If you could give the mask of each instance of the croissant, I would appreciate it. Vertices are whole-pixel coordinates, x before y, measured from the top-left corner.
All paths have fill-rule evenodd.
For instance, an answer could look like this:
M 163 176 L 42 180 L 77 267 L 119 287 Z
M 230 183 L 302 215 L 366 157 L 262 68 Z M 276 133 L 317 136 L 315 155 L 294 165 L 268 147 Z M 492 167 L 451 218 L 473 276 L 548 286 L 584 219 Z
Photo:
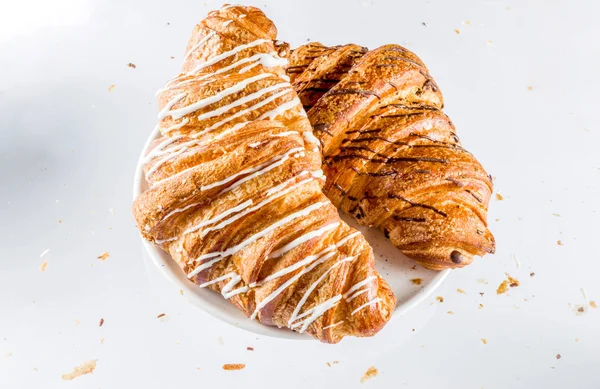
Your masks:
M 429 269 L 457 268 L 471 263 L 473 256 L 495 252 L 494 238 L 487 226 L 487 209 L 492 190 L 492 180 L 474 156 L 463 148 L 450 119 L 442 112 L 443 100 L 438 87 L 421 60 L 413 53 L 399 45 L 386 45 L 371 51 L 353 44 L 329 48 L 317 43 L 309 43 L 292 52 L 287 70 L 322 147 L 324 158 L 323 169 L 327 178 L 324 191 L 333 204 L 352 216 L 361 224 L 381 228 L 386 237 L 405 254 Z
M 227 5 L 214 12 L 195 27 L 187 48 L 181 74 L 171 80 L 158 93 L 160 138 L 153 143 L 144 159 L 144 175 L 150 187 L 134 201 L 133 212 L 141 235 L 169 253 L 192 282 L 220 293 L 249 317 L 267 325 L 282 327 L 309 334 L 323 342 L 334 343 L 346 336 L 372 336 L 390 320 L 396 301 L 390 287 L 375 271 L 373 252 L 363 236 L 342 221 L 333 205 L 322 192 L 324 180 L 320 147 L 300 102 L 284 72 L 290 46 L 275 40 L 277 29 L 258 7 Z

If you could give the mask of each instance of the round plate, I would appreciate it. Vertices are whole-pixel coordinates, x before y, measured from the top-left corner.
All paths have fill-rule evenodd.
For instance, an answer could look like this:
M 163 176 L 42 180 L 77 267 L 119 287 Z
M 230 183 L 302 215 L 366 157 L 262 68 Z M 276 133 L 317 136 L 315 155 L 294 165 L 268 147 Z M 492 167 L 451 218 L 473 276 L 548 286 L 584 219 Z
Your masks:
M 424 268 L 405 256 L 383 236 L 382 232 L 376 229 L 361 226 L 347 215 L 341 215 L 342 219 L 352 227 L 362 232 L 373 248 L 377 270 L 387 281 L 396 295 L 398 301 L 394 316 L 398 316 L 404 314 L 420 303 L 438 288 L 451 271 L 449 269 L 442 271 L 433 271 Z M 192 303 L 216 318 L 235 326 L 258 334 L 289 339 L 310 339 L 310 337 L 290 330 L 267 326 L 248 318 L 219 294 L 190 282 L 175 261 L 165 252 L 157 246 L 149 243 L 142 238 L 144 249 L 144 254 L 175 287 L 184 291 L 184 296 Z M 158 127 L 152 133 L 145 143 L 136 168 L 133 190 L 134 199 L 149 188 L 143 176 L 142 157 L 146 154 L 150 144 L 159 136 Z

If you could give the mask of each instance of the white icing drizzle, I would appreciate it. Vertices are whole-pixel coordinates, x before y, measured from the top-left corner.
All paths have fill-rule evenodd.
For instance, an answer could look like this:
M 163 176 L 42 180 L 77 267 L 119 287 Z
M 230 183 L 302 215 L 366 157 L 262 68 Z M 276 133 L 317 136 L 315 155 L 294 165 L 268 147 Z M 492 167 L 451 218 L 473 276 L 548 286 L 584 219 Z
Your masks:
M 251 148 L 256 148 L 263 142 L 259 141 L 258 142 L 254 142 L 247 145 Z
M 300 315 L 298 314 L 314 290 L 329 274 L 329 273 L 342 264 L 354 260 L 357 256 L 351 256 L 343 259 L 335 263 L 331 266 L 314 282 L 308 288 L 303 296 L 300 300 L 292 313 L 288 322 L 288 326 L 291 326 L 293 322 L 306 316 L 310 314 L 311 310 L 309 310 Z M 314 315 L 311 315 L 309 324 L 307 319 L 299 332 L 303 332 L 318 316 L 313 318 Z M 335 302 L 339 301 L 343 296 L 339 295 L 327 301 L 332 300 L 336 298 Z M 320 309 L 314 309 L 317 307 L 313 307 L 314 312 L 325 313 Z M 334 305 L 331 305 L 328 309 Z
M 259 303 L 257 305 L 255 310 L 250 317 L 252 320 L 256 317 L 260 310 L 287 288 L 305 274 L 309 272 L 317 266 L 322 263 L 336 254 L 335 252 L 331 252 L 324 255 L 305 268 L 289 279 L 281 285 L 273 292 L 266 297 Z
M 188 274 L 188 278 L 192 277 L 205 269 L 210 268 L 215 263 L 226 257 L 233 255 L 276 229 L 288 223 L 297 218 L 305 216 L 327 204 L 327 202 L 317 202 L 309 206 L 308 206 L 301 210 L 293 213 L 274 223 L 240 243 L 221 252 L 214 252 L 202 255 L 193 261 L 195 262 L 210 258 L 215 258 L 202 264 L 194 269 L 193 271 Z
M 188 58 L 191 54 L 201 46 L 204 44 L 211 38 L 216 34 L 214 33 L 216 32 L 212 31 L 209 33 L 199 41 L 196 45 L 192 47 L 184 57 L 184 60 Z
M 172 237 L 174 238 L 162 239 L 155 239 L 155 244 L 160 245 L 167 242 L 173 241 L 177 239 L 176 237 Z
M 198 205 L 202 203 L 193 203 L 181 208 L 178 208 L 170 212 L 160 220 L 161 222 L 164 220 L 165 220 L 175 214 L 186 211 L 186 210 Z
M 234 21 L 232 20 L 228 20 L 223 23 L 223 27 L 226 27 Z
M 236 100 L 229 104 L 223 106 L 216 109 L 199 115 L 197 120 L 202 120 L 221 115 L 225 113 L 231 109 L 247 103 L 248 102 L 258 98 L 263 95 L 270 92 L 280 89 L 285 88 L 289 88 L 289 83 L 280 83 L 263 88 L 255 92 L 248 95 L 242 97 Z
M 230 279 L 230 281 L 221 289 L 221 293 L 224 298 L 228 299 L 238 294 L 243 293 L 249 290 L 248 286 L 239 288 L 232 290 L 242 279 L 238 274 L 234 272 L 229 273 L 224 275 L 207 282 L 200 284 L 199 287 L 203 288 L 211 285 L 225 280 Z
M 319 142 L 318 138 L 316 138 L 312 132 L 313 131 L 306 131 L 304 132 L 303 133 L 304 139 L 308 142 L 314 144 L 318 146 L 320 146 L 320 142 Z
M 184 118 L 181 122 L 173 125 L 165 129 L 164 131 L 168 133 L 172 131 L 173 131 L 177 130 L 181 128 L 185 125 L 189 123 L 189 118 Z
M 280 115 L 288 110 L 293 108 L 300 104 L 300 100 L 296 97 L 291 100 L 287 102 L 282 104 L 274 109 L 265 113 L 258 118 L 257 120 L 262 120 L 268 118 L 271 120 Z
M 282 165 L 289 159 L 290 155 L 296 152 L 302 148 L 294 148 L 289 150 L 285 153 L 283 155 L 277 156 L 262 164 L 254 168 L 246 169 L 246 172 L 252 173 L 230 186 L 225 188 L 217 194 L 220 195 L 226 193 L 235 189 L 240 186 L 244 183 L 269 171 L 277 167 Z M 228 179 L 222 180 L 227 182 L 232 180 Z M 240 175 L 239 174 L 233 175 L 235 176 Z
M 324 177 L 324 173 L 323 173 L 322 169 L 320 169 L 316 171 L 312 171 L 311 174 L 313 177 L 319 179 Z
M 223 212 L 211 219 L 209 219 L 189 228 L 184 231 L 184 234 L 188 234 L 198 230 L 203 227 L 216 223 L 228 216 L 235 213 L 242 211 L 253 204 L 253 201 L 250 199 L 240 204 Z
M 323 327 L 323 330 L 326 330 L 327 329 L 336 327 L 344 323 L 344 320 L 342 320 L 338 322 L 330 325 L 328 326 Z
M 347 302 L 351 302 L 351 301 L 359 296 L 364 293 L 368 292 L 369 291 L 368 287 L 367 289 L 363 289 L 356 292 L 350 296 L 346 299 Z
M 291 187 L 279 193 L 275 196 L 269 197 L 259 203 L 255 206 L 248 209 L 226 220 L 219 224 L 212 227 L 206 229 L 202 231 L 201 237 L 204 237 L 208 232 L 218 230 L 234 222 L 248 214 L 257 210 L 261 208 L 265 205 L 271 202 L 292 191 L 298 187 L 312 180 L 312 178 L 302 181 Z
M 188 95 L 184 92 L 173 97 L 158 114 L 158 119 L 161 120 L 166 117 L 169 116 L 171 108 L 180 101 Z M 176 119 L 175 116 L 174 119 Z
M 337 248 L 338 247 L 340 247 L 343 245 L 349 240 L 355 237 L 356 236 L 360 235 L 360 233 L 359 231 L 355 231 L 342 239 L 336 243 Z
M 367 284 L 372 280 L 378 278 L 375 276 L 369 276 L 364 279 L 364 280 L 357 283 L 350 288 L 343 296 L 344 298 L 348 298 L 348 296 L 363 286 Z
M 267 195 L 270 195 L 279 191 L 286 187 L 289 183 L 294 181 L 299 177 L 309 174 L 309 172 L 307 171 L 302 171 L 298 174 L 288 179 L 282 183 L 278 185 L 267 190 Z
M 210 126 L 196 135 L 194 136 L 200 136 L 213 130 L 218 128 L 223 125 L 252 111 L 270 103 L 280 97 L 283 96 L 291 91 L 291 88 L 282 91 L 274 94 L 252 106 L 245 109 L 241 110 L 234 114 Z M 263 118 L 259 118 L 258 120 L 265 119 Z M 246 125 L 247 121 L 243 124 Z
M 182 136 L 172 136 L 174 137 L 169 137 L 154 148 L 143 158 L 143 162 L 146 163 L 150 161 L 155 157 L 164 154 L 164 148 L 170 145 L 178 140 L 182 138 Z
M 271 76 L 269 73 L 262 73 L 243 80 L 234 85 L 219 92 L 214 95 L 200 100 L 196 102 L 178 109 L 172 110 L 173 105 L 182 99 L 177 97 L 185 94 L 178 95 L 176 98 L 169 102 L 165 108 L 158 115 L 159 121 L 169 116 L 170 116 L 174 119 L 178 119 L 184 116 L 221 100 L 225 97 L 243 90 L 246 86 L 252 83 Z
M 242 19 L 246 17 L 248 15 L 244 14 L 240 14 L 242 15 L 239 15 L 239 19 Z
M 148 177 L 149 177 L 161 166 L 165 163 L 178 155 L 182 154 L 184 152 L 188 149 L 185 145 L 184 147 L 179 148 L 177 151 L 170 153 L 161 159 L 155 162 L 150 169 L 147 170 L 145 174 L 146 179 L 148 182 Z
M 291 325 L 290 328 L 294 328 L 300 326 L 301 323 L 302 327 L 297 332 L 302 333 L 317 319 L 321 316 L 328 310 L 334 307 L 341 299 L 341 295 L 337 295 L 316 306 L 304 313 L 312 313 L 309 317 L 302 321 L 297 322 Z
M 280 248 L 276 250 L 271 252 L 268 257 L 271 258 L 277 258 L 282 256 L 296 247 L 314 238 L 322 235 L 327 232 L 337 228 L 340 224 L 339 222 L 335 222 L 327 225 L 316 230 L 314 230 L 304 234 Z
M 292 135 L 296 135 L 299 133 L 296 131 L 286 131 L 284 132 L 283 132 L 271 135 L 271 137 L 286 137 Z
M 381 298 L 377 297 L 360 306 L 353 311 L 352 310 L 351 316 L 352 316 L 362 309 L 367 307 L 371 305 L 377 304 L 380 300 L 381 302 Z
M 268 56 L 272 57 L 276 60 L 282 59 L 274 52 L 270 53 L 258 53 L 250 57 L 244 58 L 237 61 L 232 64 L 222 68 L 216 71 L 194 79 L 196 81 L 200 81 L 228 71 L 246 63 L 256 61 L 262 63 L 264 68 L 269 67 L 265 64 L 269 61 L 261 61 L 262 57 Z M 285 66 L 285 64 L 281 65 L 275 61 L 272 63 L 277 63 L 276 66 Z
M 211 66 L 224 59 L 234 55 L 248 48 L 254 47 L 266 43 L 270 41 L 266 39 L 258 39 L 254 41 L 247 44 L 237 46 L 233 49 L 216 56 L 209 60 L 199 65 L 190 72 L 192 73 L 196 73 L 205 68 Z

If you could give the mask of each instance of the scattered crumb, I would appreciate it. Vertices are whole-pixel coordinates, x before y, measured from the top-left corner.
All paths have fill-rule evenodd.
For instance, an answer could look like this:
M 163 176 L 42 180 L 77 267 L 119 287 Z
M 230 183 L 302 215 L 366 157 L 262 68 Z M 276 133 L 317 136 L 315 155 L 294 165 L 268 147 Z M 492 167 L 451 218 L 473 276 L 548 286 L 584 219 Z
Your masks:
M 594 301 L 590 301 L 589 303 L 590 307 L 595 308 L 599 307 L 598 306 L 596 302 Z
M 483 297 L 484 296 L 484 292 L 479 292 L 480 296 Z
M 575 342 L 579 342 L 579 338 L 575 338 Z
M 463 24 L 468 25 L 470 25 L 470 21 L 468 20 L 466 21 L 464 21 Z
M 329 367 L 331 367 L 331 364 L 328 362 L 326 362 L 326 365 Z
M 481 338 L 482 343 L 484 344 L 488 344 L 488 342 L 486 338 Z
M 175 57 L 174 56 L 170 56 L 170 59 L 175 59 Z
M 254 348 L 249 346 L 246 348 L 248 351 L 254 351 Z
M 103 253 L 99 256 L 96 258 L 99 259 L 102 261 L 105 261 L 110 256 L 108 252 L 105 252 Z
M 340 363 L 339 362 L 338 360 L 335 360 L 331 363 L 336 364 Z
M 47 261 L 44 261 L 40 266 L 39 270 L 43 272 L 46 270 L 48 263 Z
M 436 299 L 438 302 L 442 303 L 444 302 L 444 298 L 441 296 L 437 296 Z
M 460 288 L 457 288 L 456 292 L 457 290 L 457 292 L 462 294 L 466 294 L 466 292 Z
M 85 362 L 79 366 L 75 367 L 71 373 L 67 373 L 63 374 L 61 378 L 64 380 L 72 380 L 80 376 L 87 374 L 92 373 L 96 367 L 96 360 L 90 360 Z
M 561 215 L 557 213 L 552 213 L 552 215 L 557 217 L 561 217 Z
M 221 367 L 225 370 L 240 370 L 244 369 L 246 365 L 244 364 L 225 364 Z
M 556 359 L 561 359 L 561 354 L 557 354 L 556 357 Z
M 497 294 L 502 294 L 507 292 L 509 287 L 509 282 L 506 280 L 505 280 L 498 286 L 497 290 Z
M 99 322 L 99 326 L 101 327 L 104 323 L 104 319 L 102 317 Z
M 33 369 L 36 373 L 38 370 L 38 368 L 34 367 Z
M 218 344 L 220 345 L 224 345 L 224 342 L 222 337 L 220 336 L 218 336 L 217 339 Z
M 500 220 L 500 218 L 496 218 L 495 221 L 495 222 L 499 222 Z
M 59 218 L 58 223 L 62 223 L 62 219 L 60 219 Z
M 520 282 L 515 278 L 511 277 L 510 275 L 506 274 L 507 277 L 509 282 L 509 286 L 512 287 L 516 287 L 520 286 Z
M 183 295 L 184 293 L 182 289 L 179 290 L 180 295 Z
M 135 70 L 136 66 L 136 65 L 132 63 L 128 63 L 128 65 L 127 66 L 131 68 L 134 68 Z
M 422 22 L 421 24 L 426 27 L 428 26 L 426 22 Z
M 115 213 L 115 212 L 114 208 L 109 208 L 109 212 L 114 215 Z
M 484 305 L 480 303 L 478 307 L 478 309 L 482 309 L 484 306 Z
M 488 282 L 484 279 L 480 278 L 479 277 L 476 281 L 483 284 L 488 284 Z
M 454 31 L 456 34 L 460 34 L 460 31 L 458 29 L 454 29 Z
M 76 319 L 75 323 L 76 325 L 80 325 L 81 323 L 79 319 Z
M 499 201 L 504 200 L 503 196 L 500 194 L 498 193 L 497 192 L 495 196 L 497 201 L 498 199 Z
M 535 275 L 534 271 L 533 273 L 532 271 L 530 274 L 530 277 L 534 277 Z
M 515 254 L 512 255 L 512 256 L 515 262 L 517 268 L 520 268 L 521 267 L 521 263 L 517 255 Z
M 587 309 L 587 307 L 582 305 L 576 305 L 574 311 L 577 316 L 580 316 L 586 313 Z
M 100 338 L 100 343 L 103 344 L 105 340 L 105 338 Z
M 486 42 L 488 45 L 492 45 L 492 40 L 489 40 Z
M 557 245 L 562 246 L 563 246 L 563 244 L 561 240 L 558 240 L 557 243 Z
M 157 315 L 157 318 L 161 318 L 166 316 L 166 314 L 164 313 L 160 313 L 162 314 Z
M 452 315 L 454 315 L 454 312 L 452 311 L 448 311 L 447 314 Z
M 527 89 L 529 91 L 533 90 L 533 87 L 532 86 L 528 86 Z
M 114 84 L 113 84 L 109 86 L 108 91 L 111 92 L 114 90 L 115 86 Z
M 48 248 L 46 249 L 40 254 L 40 258 L 42 258 L 51 250 Z
M 369 367 L 360 380 L 361 383 L 363 383 L 372 378 L 376 377 L 378 374 L 378 369 L 373 366 Z
M 409 280 L 415 285 L 420 285 L 422 283 L 422 279 L 420 278 L 416 278 Z

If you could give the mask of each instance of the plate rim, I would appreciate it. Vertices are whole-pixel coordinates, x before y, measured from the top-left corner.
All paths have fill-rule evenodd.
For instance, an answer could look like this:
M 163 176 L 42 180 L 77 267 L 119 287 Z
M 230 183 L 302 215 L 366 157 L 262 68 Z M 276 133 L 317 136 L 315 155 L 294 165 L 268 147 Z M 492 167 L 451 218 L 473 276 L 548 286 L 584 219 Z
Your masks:
M 218 296 L 210 290 L 198 288 L 186 279 L 182 281 L 180 277 L 184 274 L 174 260 L 157 246 L 145 240 L 140 233 L 144 252 L 163 275 L 172 283 L 188 293 L 183 294 L 188 301 L 212 316 L 233 326 L 257 334 L 280 338 L 299 340 L 306 340 L 312 338 L 288 329 L 269 326 L 261 324 L 257 321 L 247 318 L 239 311 L 240 315 L 232 315 L 225 310 L 220 310 L 207 299 L 201 296 L 210 293 Z M 445 269 L 440 271 L 423 287 L 402 303 L 397 304 L 392 316 L 396 317 L 404 315 L 417 306 L 438 289 L 453 269 Z M 133 184 L 133 202 L 142 193 L 143 181 L 143 159 L 148 149 L 159 133 L 159 126 L 156 126 L 146 140 L 137 161 Z M 221 306 L 225 305 L 232 307 L 226 300 L 221 298 L 222 302 Z

